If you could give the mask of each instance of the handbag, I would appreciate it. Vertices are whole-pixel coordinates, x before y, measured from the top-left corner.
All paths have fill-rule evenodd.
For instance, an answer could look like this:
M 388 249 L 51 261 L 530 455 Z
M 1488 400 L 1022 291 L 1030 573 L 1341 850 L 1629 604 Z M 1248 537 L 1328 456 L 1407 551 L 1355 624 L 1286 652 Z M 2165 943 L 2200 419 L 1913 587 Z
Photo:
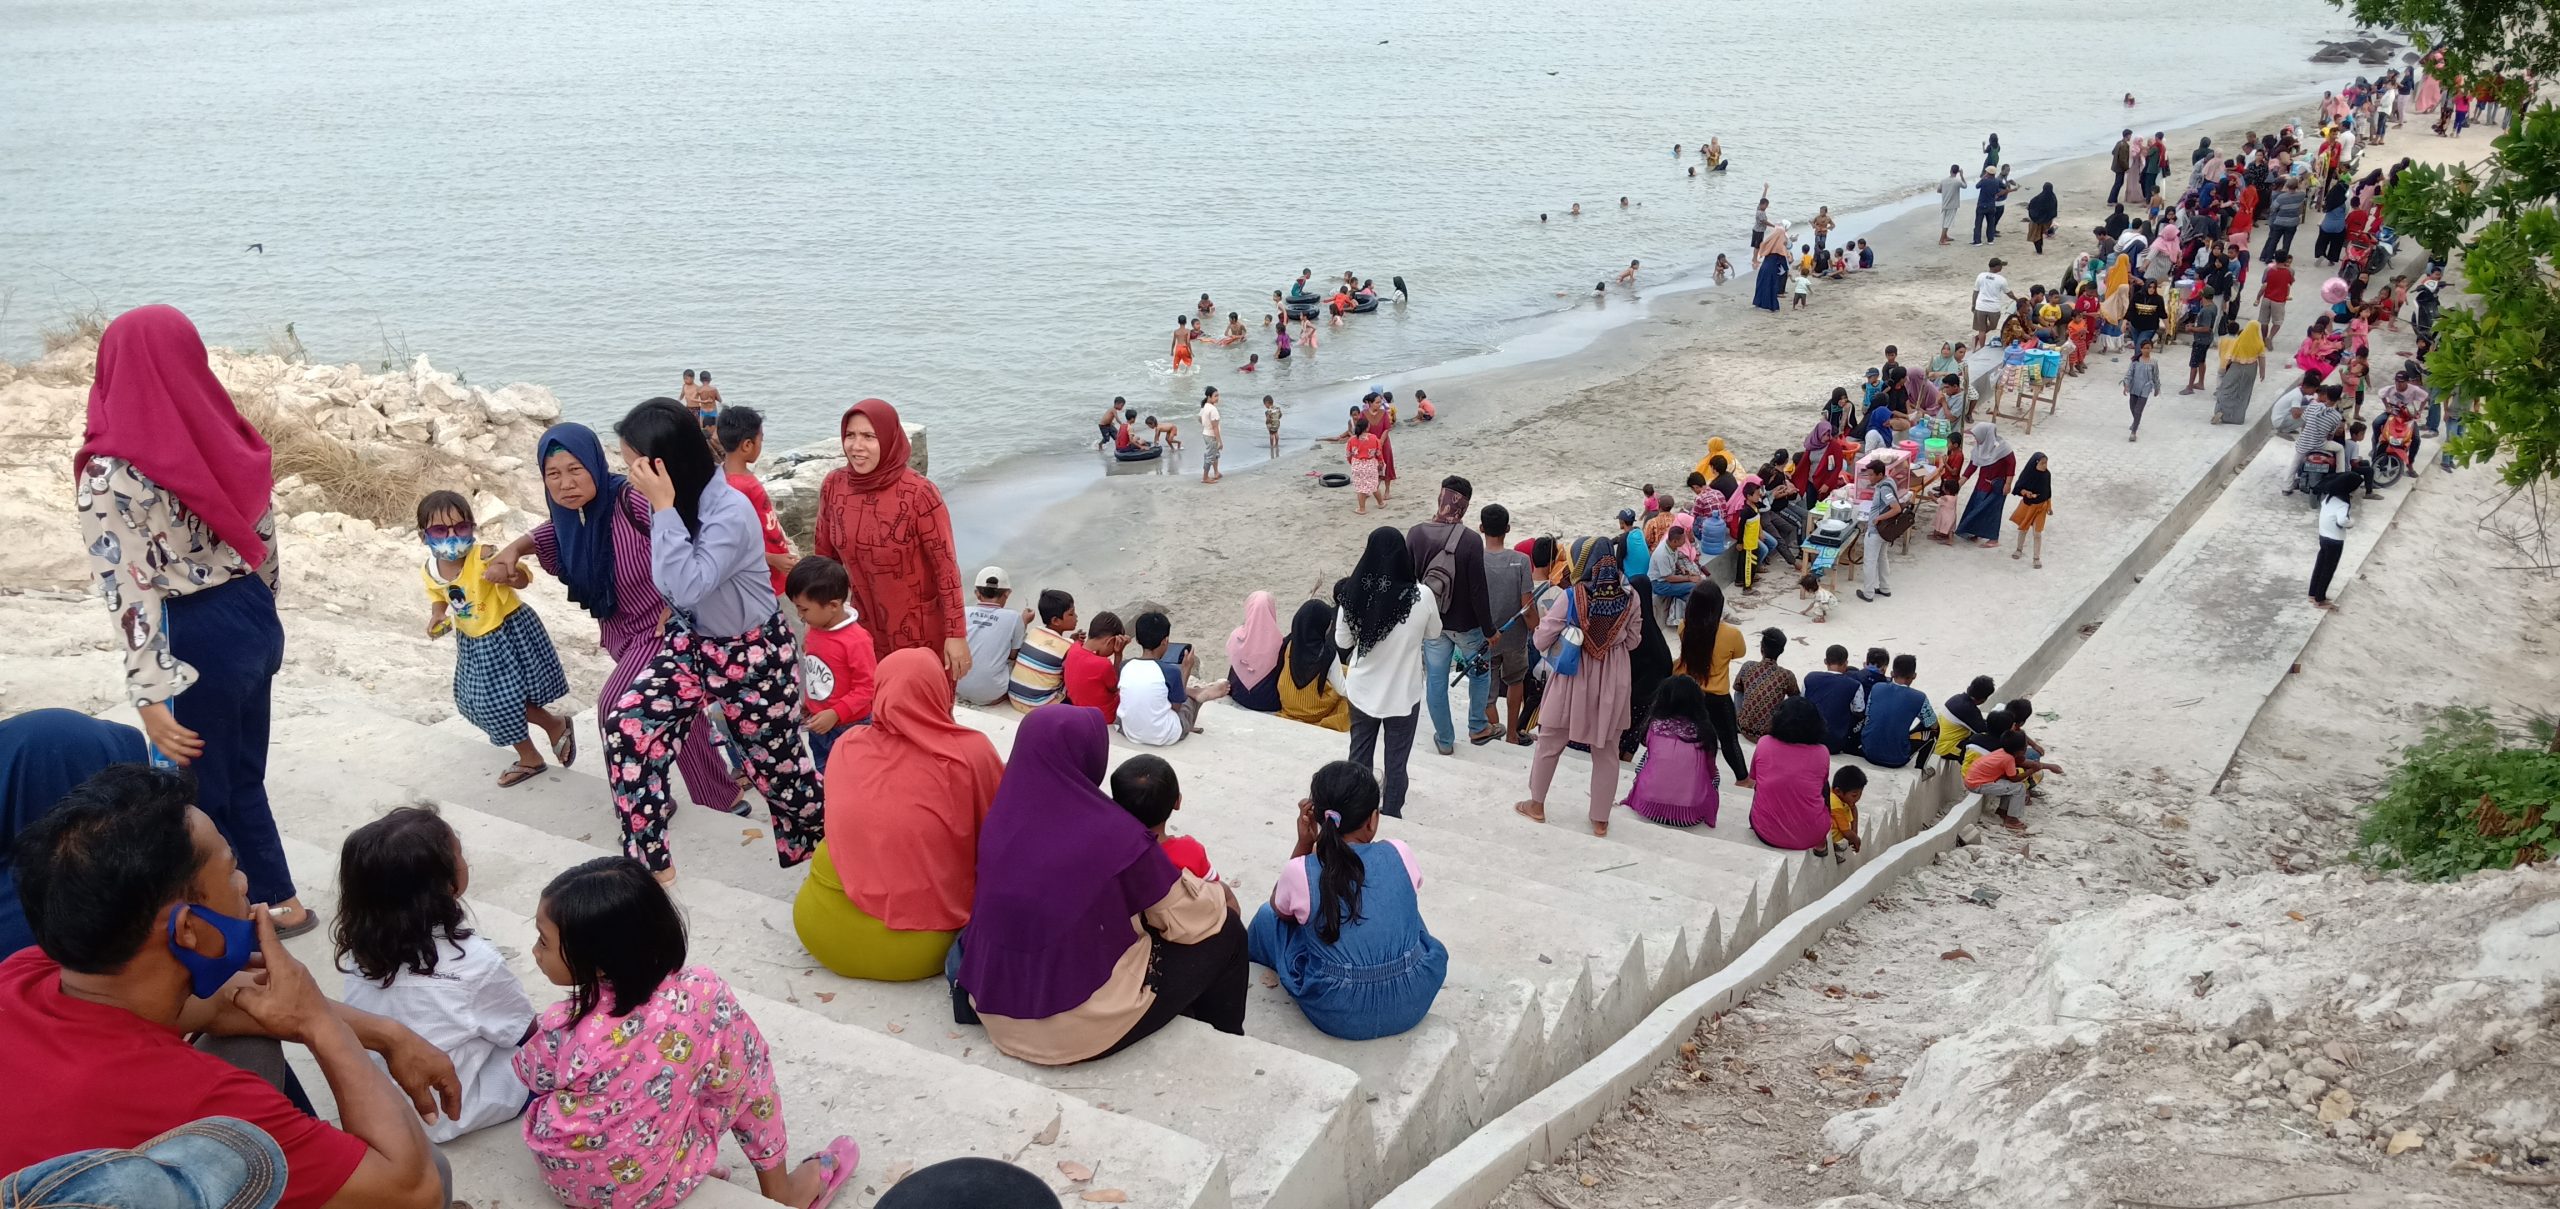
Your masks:
M 1897 498 L 1894 513 L 1874 522 L 1875 531 L 1888 544 L 1900 541 L 1910 531 L 1915 519 L 1910 502 L 1907 498 Z
M 1583 634 L 1578 624 L 1577 595 L 1568 587 L 1567 592 L 1567 624 L 1563 629 L 1558 643 L 1549 656 L 1551 672 L 1556 675 L 1571 676 L 1578 674 L 1582 653 Z

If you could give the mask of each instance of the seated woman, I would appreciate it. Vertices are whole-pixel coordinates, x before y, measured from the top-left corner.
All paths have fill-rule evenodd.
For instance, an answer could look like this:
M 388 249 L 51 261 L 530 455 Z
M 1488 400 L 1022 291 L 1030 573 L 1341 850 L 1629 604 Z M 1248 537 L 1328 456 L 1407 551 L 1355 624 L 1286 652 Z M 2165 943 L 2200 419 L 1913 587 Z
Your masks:
M 1754 788 L 1750 820 L 1753 834 L 1769 847 L 1797 851 L 1814 851 L 1826 847 L 1833 825 L 1828 803 L 1830 756 L 1825 726 L 1819 709 L 1805 696 L 1795 696 L 1780 703 L 1768 734 L 1759 740 L 1754 750 L 1751 768 Z
M 793 907 L 795 930 L 810 954 L 836 975 L 881 981 L 914 981 L 941 973 L 956 930 L 968 921 L 976 883 L 978 837 L 1003 774 L 1004 764 L 986 735 L 954 719 L 954 691 L 936 651 L 909 647 L 879 662 L 871 725 L 847 729 L 833 751 L 825 781 L 825 835 Z
M 1296 843 L 1289 864 L 1275 881 L 1270 901 L 1258 911 L 1247 933 L 1252 961 L 1269 967 L 1318 1031 L 1350 1041 L 1403 1034 L 1424 1019 L 1446 978 L 1448 953 L 1423 924 L 1416 893 L 1423 880 L 1411 850 L 1401 841 L 1378 842 L 1380 787 L 1367 766 L 1334 760 L 1313 776 L 1309 798 L 1299 804 Z
M 1276 683 L 1280 701 L 1279 714 L 1292 720 L 1347 733 L 1350 727 L 1350 705 L 1335 683 L 1341 668 L 1341 652 L 1332 642 L 1335 614 L 1333 606 L 1323 600 L 1310 599 L 1299 605 L 1284 647 Z
M 77 786 L 113 763 L 143 763 L 150 757 L 142 732 L 130 726 L 96 719 L 68 709 L 37 709 L 0 721 L 0 958 L 35 944 L 23 915 L 10 854 L 18 835 L 49 813 Z
M 1652 822 L 1677 827 L 1714 826 L 1720 804 L 1720 788 L 1715 749 L 1717 731 L 1708 716 L 1703 686 L 1688 676 L 1666 676 L 1651 699 L 1640 760 L 1625 804 L 1636 814 Z
M 1239 706 L 1259 712 L 1276 713 L 1283 707 L 1280 693 L 1281 661 L 1286 639 L 1278 623 L 1274 598 L 1266 591 L 1253 592 L 1247 599 L 1244 623 L 1232 631 L 1225 646 L 1229 665 L 1229 699 Z
M 1100 710 L 1054 703 L 1034 710 L 1021 721 L 1006 770 L 980 835 L 975 899 L 953 971 L 955 1017 L 984 1024 L 991 1042 L 1008 1056 L 1043 1065 L 1066 1065 L 1117 1053 L 1184 1015 L 1241 1036 L 1246 1006 L 1248 967 L 1244 929 L 1230 895 L 1175 866 L 1146 828 L 1100 789 L 1108 757 L 1108 727 Z

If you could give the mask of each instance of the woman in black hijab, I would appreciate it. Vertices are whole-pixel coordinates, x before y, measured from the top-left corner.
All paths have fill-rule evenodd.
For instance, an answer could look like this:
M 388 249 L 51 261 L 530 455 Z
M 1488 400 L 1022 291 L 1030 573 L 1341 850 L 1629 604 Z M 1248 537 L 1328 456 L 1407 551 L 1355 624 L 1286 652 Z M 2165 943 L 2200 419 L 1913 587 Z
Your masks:
M 1655 616 L 1649 577 L 1638 575 L 1629 580 L 1635 604 L 1642 616 L 1642 633 L 1638 644 L 1630 653 L 1630 722 L 1619 738 L 1618 755 L 1621 760 L 1632 760 L 1640 747 L 1648 725 L 1650 704 L 1661 683 L 1673 672 L 1672 652 Z
M 1281 717 L 1346 733 L 1350 726 L 1350 707 L 1333 682 L 1340 671 L 1341 651 L 1333 642 L 1336 608 L 1320 599 L 1308 599 L 1297 608 L 1284 646 L 1278 684 Z

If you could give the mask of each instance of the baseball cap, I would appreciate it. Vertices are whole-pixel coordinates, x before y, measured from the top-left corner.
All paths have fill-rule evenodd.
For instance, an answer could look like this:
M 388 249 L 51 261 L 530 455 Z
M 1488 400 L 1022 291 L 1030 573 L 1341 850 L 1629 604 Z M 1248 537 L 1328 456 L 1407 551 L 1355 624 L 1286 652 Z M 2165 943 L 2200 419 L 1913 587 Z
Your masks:
M 29 1209 L 50 1205 L 112 1206 L 118 1209 L 275 1209 L 285 1190 L 286 1164 L 278 1144 L 259 1127 L 233 1118 L 210 1117 L 191 1122 L 131 1149 L 96 1149 L 62 1156 L 25 1169 L 0 1182 L 0 1206 Z
M 1006 572 L 999 566 L 989 565 L 979 571 L 973 582 L 974 587 L 1007 590 L 1011 586 Z
M 1632 523 L 1638 518 L 1634 508 L 1622 508 L 1617 515 L 1617 519 L 1622 523 Z

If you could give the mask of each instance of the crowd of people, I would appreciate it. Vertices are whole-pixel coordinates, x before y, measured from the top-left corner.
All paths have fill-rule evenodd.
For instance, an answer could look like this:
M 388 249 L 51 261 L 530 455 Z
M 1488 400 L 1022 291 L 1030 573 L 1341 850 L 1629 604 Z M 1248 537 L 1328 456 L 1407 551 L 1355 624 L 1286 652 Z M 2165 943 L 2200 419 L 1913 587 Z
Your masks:
M 1618 806 L 1656 825 L 1717 827 L 1725 778 L 1751 793 L 1747 831 L 1774 850 L 1853 853 L 1868 768 L 1946 768 L 2016 830 L 2041 778 L 2063 772 L 2029 732 L 2037 712 L 1983 675 L 1941 698 L 1910 654 L 1835 644 L 1799 675 L 1783 630 L 1740 631 L 1727 596 L 1790 586 L 1804 616 L 1829 622 L 1838 567 L 1857 564 L 1860 602 L 1890 597 L 1889 563 L 1913 532 L 2041 560 L 2056 467 L 2003 438 L 1960 338 L 1907 365 L 1897 350 L 1820 405 L 1801 444 L 1753 464 L 1716 437 L 1677 493 L 1647 485 L 1609 533 L 1526 537 L 1463 476 L 1441 478 L 1428 521 L 1370 531 L 1345 577 L 1294 605 L 1254 592 L 1213 677 L 1164 611 L 1089 614 L 1054 587 L 1019 608 L 1000 566 L 961 581 L 947 511 L 889 402 L 863 399 L 839 421 L 844 463 L 825 478 L 811 553 L 798 552 L 755 476 L 763 423 L 690 370 L 682 398 L 643 401 L 611 433 L 563 422 L 535 444 L 548 516 L 512 543 L 483 542 L 465 496 L 436 490 L 416 504 L 429 637 L 455 639 L 455 708 L 509 756 L 501 788 L 580 758 L 554 633 L 520 594 L 539 567 L 590 620 L 613 668 L 595 702 L 603 768 L 624 851 L 564 871 L 530 904 L 536 966 L 565 996 L 541 1008 L 465 917 L 469 854 L 432 810 L 399 809 L 345 837 L 329 934 L 345 990 L 332 1001 L 280 943 L 324 922 L 298 898 L 264 788 L 273 685 L 282 661 L 271 452 L 219 383 L 186 316 L 161 305 L 129 311 L 105 329 L 75 476 L 76 504 L 140 729 L 55 710 L 0 720 L 0 1016 L 32 1094 L 0 1109 L 0 1169 L 86 1195 L 216 1169 L 296 1205 L 444 1205 L 453 1189 L 433 1142 L 513 1126 L 567 1206 L 669 1205 L 715 1173 L 718 1134 L 733 1134 L 770 1199 L 823 1206 L 859 1163 L 851 1138 L 793 1156 L 767 1045 L 718 972 L 689 962 L 667 825 L 678 798 L 741 815 L 761 796 L 781 866 L 811 865 L 792 914 L 812 958 L 846 978 L 947 981 L 954 1015 L 1012 1057 L 1055 1066 L 1117 1054 L 1183 1015 L 1241 1034 L 1250 965 L 1266 965 L 1320 1031 L 1359 1040 L 1414 1028 L 1445 982 L 1450 955 L 1422 919 L 1419 857 L 1384 830 L 1408 808 L 1414 741 L 1529 748 L 1521 817 L 1541 822 L 1568 749 L 1587 756 L 1586 825 L 1605 836 Z M 2397 167 L 2356 175 L 2358 153 L 2443 90 L 2396 72 L 2326 101 L 2316 143 L 2295 126 L 2196 152 L 2174 203 L 2161 197 L 2163 142 L 2125 136 L 2114 165 L 2138 176 L 2140 216 L 2119 204 L 2054 286 L 2015 293 L 1996 258 L 1975 284 L 1972 348 L 1997 347 L 2006 390 L 2126 347 L 2131 440 L 2162 385 L 2154 357 L 2186 336 L 2192 393 L 2219 352 L 2214 423 L 2243 420 L 2291 298 L 2293 229 L 2321 215 L 2314 260 L 2334 264 L 2276 419 L 2296 437 L 2296 481 L 2322 501 L 2312 602 L 2323 607 L 2354 500 L 2386 456 L 2415 471 L 2419 439 L 2461 419 L 2424 387 L 2440 270 L 2377 282 L 2392 247 L 2380 199 Z M 1312 769 L 1271 894 L 1248 913 L 1200 842 L 1171 828 L 1184 803 L 1175 765 L 1146 753 L 1110 765 L 1110 733 L 1145 749 L 1181 745 L 1215 700 L 1343 734 L 1343 758 Z M 1342 432 L 1359 510 L 1394 490 L 1394 396 L 1373 390 Z M 2415 346 L 2364 421 L 2375 341 L 2411 303 Z M 914 1174 L 881 1203 L 951 1188 L 1005 1188 L 1009 1168 L 963 1164 Z M 278 1044 L 309 1048 L 339 1109 L 335 1127 L 317 1121 Z M 1009 753 L 956 714 L 962 704 L 1020 713 Z M 1997 139 L 1986 146 L 1984 242 L 1999 238 Z M 2030 244 L 2053 237 L 2049 186 L 2030 206 Z M 1789 263 L 1783 225 L 1769 223 L 1758 270 Z M 1852 257 L 1816 222 L 1818 265 Z

